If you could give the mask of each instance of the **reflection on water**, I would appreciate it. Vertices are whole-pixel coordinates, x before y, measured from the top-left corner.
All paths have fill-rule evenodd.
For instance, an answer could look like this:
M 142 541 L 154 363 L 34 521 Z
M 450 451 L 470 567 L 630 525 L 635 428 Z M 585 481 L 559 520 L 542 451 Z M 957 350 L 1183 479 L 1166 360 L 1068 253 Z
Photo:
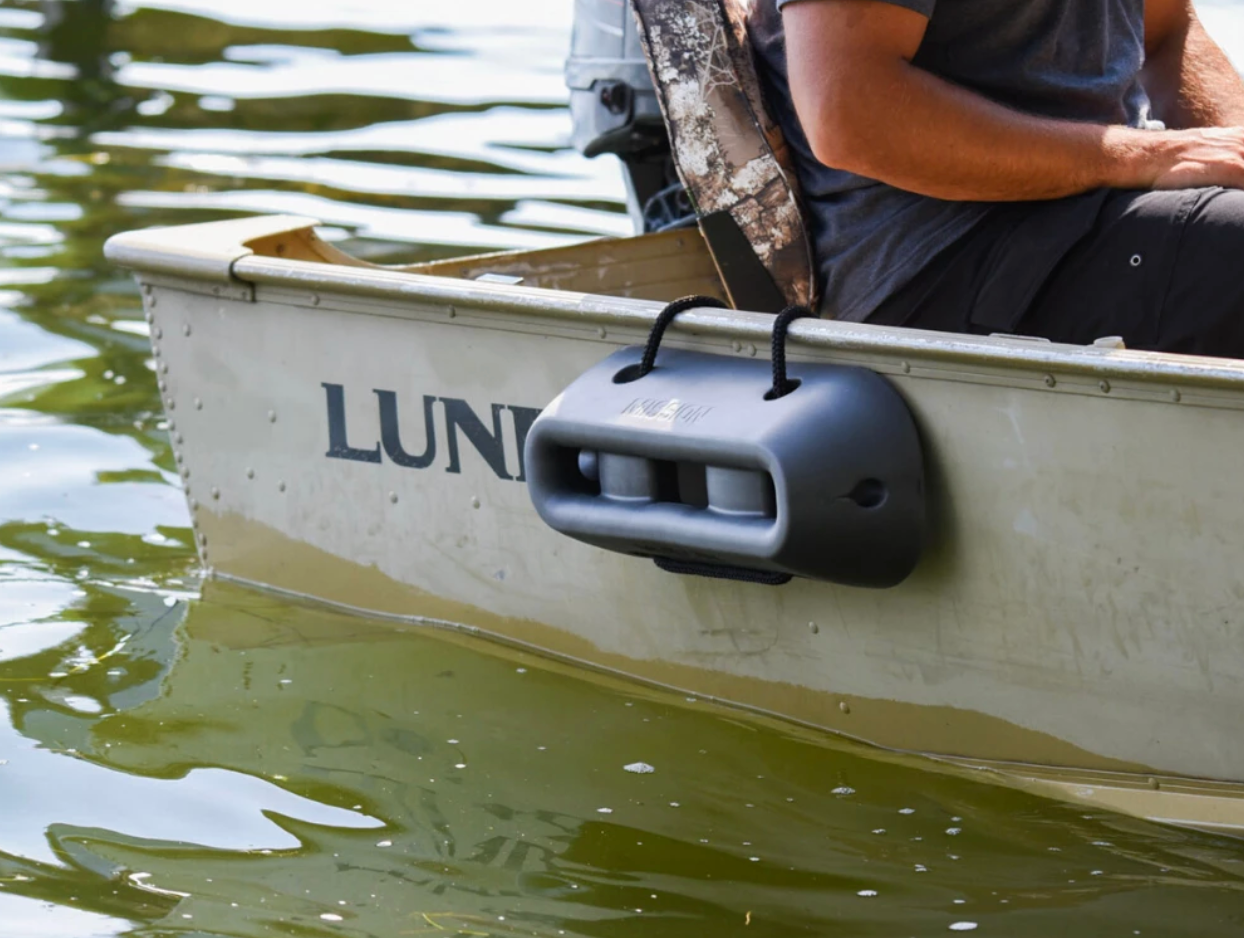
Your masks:
M 759 721 L 741 720 L 706 703 L 640 690 L 457 637 L 361 621 L 215 585 L 202 601 L 169 605 L 152 595 L 111 595 L 126 608 L 0 666 L 0 695 L 13 727 L 0 734 L 0 803 L 23 808 L 0 816 L 0 892 L 50 901 L 101 917 L 93 928 L 109 935 L 140 927 L 234 937 L 281 934 L 726 935 L 854 934 L 933 933 L 970 925 L 991 934 L 1192 934 L 1244 912 L 1244 855 L 1236 842 L 1053 803 Z
M 412 261 L 478 249 L 545 246 L 627 230 L 617 167 L 571 153 L 560 71 L 570 3 L 395 3 L 378 0 L 5 1 L 0 22 L 0 937 L 357 935 L 742 936 L 930 934 L 969 930 L 988 935 L 1227 934 L 1244 921 L 1240 843 L 1073 808 L 715 709 L 704 703 L 640 690 L 455 637 L 344 618 L 213 585 L 202 598 L 136 290 L 100 258 L 103 237 L 124 228 L 211 219 L 241 212 L 296 212 L 321 218 L 346 249 L 377 260 Z M 1210 24 L 1243 49 L 1239 4 L 1203 3 Z

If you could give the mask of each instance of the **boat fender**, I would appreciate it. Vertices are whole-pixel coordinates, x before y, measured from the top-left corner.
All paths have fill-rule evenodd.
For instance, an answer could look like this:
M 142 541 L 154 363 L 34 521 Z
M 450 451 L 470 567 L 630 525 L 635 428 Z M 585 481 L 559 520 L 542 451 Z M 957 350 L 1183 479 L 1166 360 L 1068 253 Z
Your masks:
M 866 368 L 805 362 L 785 366 L 785 329 L 800 312 L 785 310 L 775 328 L 773 375 L 765 361 L 684 350 L 655 351 L 665 324 L 688 304 L 673 303 L 658 320 L 647 348 L 622 348 L 580 376 L 542 412 L 530 429 L 524 450 L 529 492 L 539 516 L 556 531 L 597 547 L 656 560 L 663 569 L 777 584 L 795 576 L 865 587 L 893 587 L 913 571 L 925 542 L 926 508 L 922 448 L 916 424 L 903 398 L 887 379 Z M 719 305 L 715 301 L 693 298 L 698 305 Z

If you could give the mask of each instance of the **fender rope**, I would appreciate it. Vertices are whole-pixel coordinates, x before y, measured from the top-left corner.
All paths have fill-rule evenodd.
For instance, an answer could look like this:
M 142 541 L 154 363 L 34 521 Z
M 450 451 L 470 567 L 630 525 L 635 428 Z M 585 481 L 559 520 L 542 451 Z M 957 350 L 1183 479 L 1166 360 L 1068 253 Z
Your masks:
M 815 316 L 807 306 L 793 305 L 785 308 L 776 318 L 772 335 L 771 353 L 773 376 L 773 385 L 765 396 L 765 400 L 775 400 L 788 394 L 798 386 L 798 382 L 788 379 L 786 360 L 786 343 L 788 330 L 793 320 Z
M 641 378 L 650 373 L 655 365 L 656 356 L 665 331 L 674 318 L 681 313 L 694 308 L 729 308 L 727 304 L 714 297 L 697 295 L 681 297 L 669 303 L 659 314 L 651 328 L 641 361 L 636 379 Z

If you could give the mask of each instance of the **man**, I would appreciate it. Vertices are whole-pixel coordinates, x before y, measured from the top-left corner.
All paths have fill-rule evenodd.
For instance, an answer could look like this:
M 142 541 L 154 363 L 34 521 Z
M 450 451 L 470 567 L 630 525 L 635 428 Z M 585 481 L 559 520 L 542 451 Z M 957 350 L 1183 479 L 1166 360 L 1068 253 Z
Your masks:
M 971 332 L 1015 332 L 1078 344 L 1121 334 L 1129 347 L 1244 357 L 1244 95 L 1244 82 L 1200 24 L 1189 0 L 757 0 L 752 33 L 771 101 L 794 154 L 821 267 L 824 315 L 842 319 Z

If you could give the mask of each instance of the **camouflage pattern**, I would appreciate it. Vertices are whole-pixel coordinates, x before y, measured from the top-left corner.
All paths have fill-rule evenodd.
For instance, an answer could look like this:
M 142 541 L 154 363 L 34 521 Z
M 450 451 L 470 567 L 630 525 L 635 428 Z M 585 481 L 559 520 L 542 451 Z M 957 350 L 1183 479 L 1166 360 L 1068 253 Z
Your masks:
M 746 33 L 752 0 L 633 0 L 641 37 L 669 134 L 678 172 L 700 216 L 721 210 L 729 211 L 788 302 L 816 306 L 813 250 L 799 203 L 797 185 L 781 130 L 767 113 Z

